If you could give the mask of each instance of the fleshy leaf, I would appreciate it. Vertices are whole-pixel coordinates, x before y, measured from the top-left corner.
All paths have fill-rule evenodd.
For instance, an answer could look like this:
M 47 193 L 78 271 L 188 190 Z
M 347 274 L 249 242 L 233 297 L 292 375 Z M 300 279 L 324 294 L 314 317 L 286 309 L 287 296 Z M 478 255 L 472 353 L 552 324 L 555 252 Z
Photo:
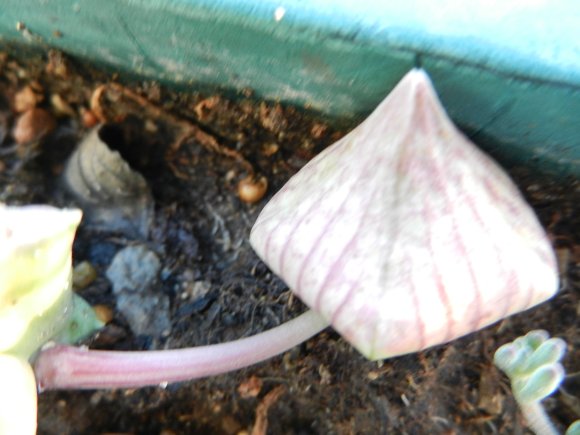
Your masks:
M 558 289 L 558 274 L 553 250 L 534 213 L 504 171 L 457 130 L 445 113 L 425 72 L 414 70 L 407 74 L 391 93 L 361 125 L 317 156 L 288 181 L 264 208 L 252 231 L 250 240 L 257 253 L 309 307 L 321 313 L 336 330 L 368 358 L 377 359 L 417 351 L 462 336 L 548 299 Z
M 530 341 L 530 333 L 525 336 L 517 338 L 514 342 L 505 344 L 496 350 L 494 357 L 494 363 L 512 379 L 519 377 L 523 378 L 531 375 L 540 367 L 558 362 L 563 358 L 566 348 L 566 342 L 559 338 L 550 338 L 546 336 L 543 342 L 540 340 L 536 340 L 537 336 L 533 337 Z
M 71 290 L 71 266 L 72 244 L 77 226 L 81 218 L 81 212 L 77 210 L 61 210 L 47 206 L 35 206 L 11 207 L 0 205 L 0 328 L 3 332 L 0 336 L 0 353 L 7 353 L 27 359 L 43 344 L 58 335 L 68 326 L 75 307 Z M 91 331 L 95 329 L 95 320 L 90 318 L 92 312 L 87 312 L 87 325 Z
M 518 372 L 521 372 L 521 368 L 525 366 L 528 359 L 532 353 L 532 350 L 528 347 L 523 347 L 514 342 L 515 343 L 507 343 L 496 350 L 494 357 L 494 361 L 496 365 L 510 377 L 516 376 Z
M 36 384 L 33 371 L 27 361 L 11 355 L 0 354 L 0 434 L 5 434 L 34 435 L 36 432 L 36 420 L 37 398 Z
M 559 338 L 550 338 L 537 347 L 528 358 L 524 368 L 524 373 L 532 373 L 542 366 L 556 363 L 562 359 L 566 350 L 566 342 Z
M 534 371 L 529 377 L 523 378 L 517 378 L 512 381 L 512 388 L 515 396 L 520 403 L 536 402 L 541 400 L 553 393 L 560 385 L 565 375 L 565 372 L 561 364 L 557 363 L 543 366 Z
M 548 332 L 544 330 L 534 330 L 529 332 L 524 336 L 515 340 L 523 340 L 526 346 L 527 346 L 534 350 L 541 346 L 542 344 L 550 338 Z
M 576 421 L 570 425 L 565 434 L 566 435 L 580 435 L 580 420 L 578 420 Z
M 75 294 L 70 305 L 71 309 L 71 313 L 65 326 L 55 339 L 55 341 L 62 343 L 74 343 L 88 336 L 96 330 L 103 326 L 103 322 L 99 320 L 91 306 L 82 298 Z

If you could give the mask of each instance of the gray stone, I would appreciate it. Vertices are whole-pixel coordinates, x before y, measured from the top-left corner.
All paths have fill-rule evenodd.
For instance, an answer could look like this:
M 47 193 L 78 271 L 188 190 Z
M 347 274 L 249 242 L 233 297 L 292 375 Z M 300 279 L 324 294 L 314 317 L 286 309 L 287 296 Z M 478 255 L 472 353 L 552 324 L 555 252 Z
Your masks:
M 135 335 L 149 335 L 155 337 L 165 335 L 170 331 L 169 308 L 169 300 L 167 296 L 160 292 L 158 277 L 162 264 L 156 254 L 143 245 L 136 245 L 124 248 L 117 253 L 106 272 L 106 276 L 111 282 L 113 292 L 116 296 L 116 304 L 118 311 L 122 313 Z
M 152 285 L 157 279 L 161 266 L 160 261 L 156 254 L 143 245 L 135 245 L 124 248 L 117 253 L 106 272 L 106 276 L 111 282 L 113 286 L 113 292 L 116 294 L 123 291 L 139 291 Z

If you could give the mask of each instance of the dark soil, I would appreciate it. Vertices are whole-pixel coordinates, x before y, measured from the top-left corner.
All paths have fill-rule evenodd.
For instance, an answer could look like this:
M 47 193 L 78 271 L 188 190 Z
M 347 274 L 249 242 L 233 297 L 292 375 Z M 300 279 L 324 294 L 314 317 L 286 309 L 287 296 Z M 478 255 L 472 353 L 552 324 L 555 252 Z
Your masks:
M 266 414 L 269 434 L 460 434 L 529 433 L 512 397 L 507 379 L 492 364 L 493 353 L 499 346 L 533 329 L 543 329 L 566 340 L 569 346 L 564 362 L 568 374 L 580 372 L 580 182 L 535 173 L 523 167 L 509 170 L 547 228 L 556 246 L 562 272 L 562 289 L 552 301 L 479 332 L 432 350 L 375 363 L 367 361 L 330 329 L 284 355 L 244 370 L 199 381 L 133 390 L 44 392 L 39 399 L 39 434 L 96 434 L 111 433 L 150 434 L 230 434 L 259 433 Z M 133 82 L 125 86 L 172 116 L 158 116 L 132 99 L 121 100 L 111 118 L 123 131 L 122 155 L 147 178 L 155 200 L 155 218 L 146 244 L 160 256 L 163 264 L 159 289 L 170 298 L 171 334 L 134 337 L 122 315 L 114 310 L 112 321 L 88 344 L 94 348 L 125 349 L 175 348 L 222 342 L 266 330 L 296 316 L 306 309 L 254 254 L 248 242 L 249 230 L 266 200 L 307 161 L 346 132 L 334 129 L 331 122 L 298 109 L 253 99 L 250 91 L 231 100 L 219 95 L 173 93 L 155 83 Z M 69 204 L 58 183 L 66 158 L 91 125 L 90 98 L 96 86 L 119 78 L 86 68 L 81 63 L 53 52 L 18 60 L 6 53 L 0 53 L 0 201 L 10 204 L 48 203 L 60 206 Z M 74 262 L 89 261 L 97 268 L 98 278 L 79 293 L 91 303 L 115 307 L 114 297 L 104 273 L 116 251 L 137 240 L 81 225 L 74 249 Z M 57 118 L 57 128 L 36 145 L 14 146 L 12 134 L 17 116 L 13 105 L 15 93 L 28 85 L 43 99 L 38 104 Z M 177 143 L 182 121 L 202 130 L 222 146 L 237 150 L 270 183 L 265 198 L 252 206 L 239 200 L 235 186 L 248 172 L 242 161 L 215 152 L 194 139 L 185 140 L 170 156 L 166 150 Z M 544 404 L 561 430 L 579 417 L 579 384 L 570 381 Z M 72 111 L 54 102 L 56 94 Z M 277 400 L 269 392 L 283 393 Z

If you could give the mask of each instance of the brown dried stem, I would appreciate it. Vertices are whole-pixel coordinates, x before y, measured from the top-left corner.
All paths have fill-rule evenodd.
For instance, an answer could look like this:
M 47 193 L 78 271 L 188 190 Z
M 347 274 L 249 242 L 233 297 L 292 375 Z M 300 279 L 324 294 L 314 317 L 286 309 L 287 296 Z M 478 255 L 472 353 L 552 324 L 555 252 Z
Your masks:
M 174 156 L 187 140 L 192 139 L 210 151 L 233 159 L 240 164 L 250 177 L 254 177 L 255 172 L 253 167 L 242 154 L 219 143 L 215 136 L 205 131 L 191 121 L 182 118 L 167 111 L 151 102 L 146 98 L 127 88 L 117 83 L 109 83 L 98 86 L 93 92 L 90 103 L 91 109 L 101 122 L 121 120 L 129 113 L 149 116 L 176 127 L 179 132 L 166 153 L 167 161 L 175 175 L 180 178 L 188 178 L 183 172 L 175 167 Z

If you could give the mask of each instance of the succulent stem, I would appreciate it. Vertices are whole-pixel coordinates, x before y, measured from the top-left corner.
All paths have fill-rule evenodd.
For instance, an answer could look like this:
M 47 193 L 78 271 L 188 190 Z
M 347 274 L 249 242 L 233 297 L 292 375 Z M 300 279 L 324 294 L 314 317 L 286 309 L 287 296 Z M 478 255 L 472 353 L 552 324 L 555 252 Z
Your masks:
M 540 402 L 519 402 L 520 407 L 527 423 L 530 429 L 537 435 L 558 435 L 559 433 L 555 428 Z
M 40 354 L 34 366 L 39 390 L 54 389 L 134 388 L 189 380 L 219 374 L 246 367 L 273 357 L 305 341 L 328 326 L 328 322 L 314 311 L 308 311 L 298 317 L 270 330 L 245 338 L 226 343 L 182 349 L 155 351 L 101 351 L 58 345 L 44 349 Z

